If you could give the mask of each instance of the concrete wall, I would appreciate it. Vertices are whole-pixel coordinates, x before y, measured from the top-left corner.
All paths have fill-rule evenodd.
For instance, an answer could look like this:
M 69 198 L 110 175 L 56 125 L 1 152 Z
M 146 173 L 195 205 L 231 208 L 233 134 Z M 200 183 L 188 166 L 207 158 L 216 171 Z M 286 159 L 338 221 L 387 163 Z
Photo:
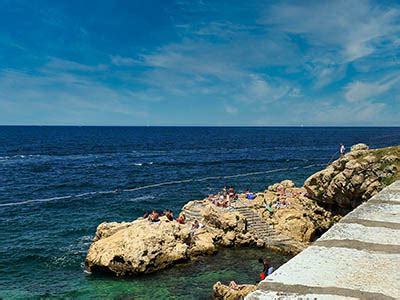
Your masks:
M 318 240 L 305 250 L 283 265 L 272 274 L 260 283 L 258 290 L 248 295 L 247 300 L 261 299 L 400 299 L 400 181 L 397 181 L 347 215 L 330 229 Z

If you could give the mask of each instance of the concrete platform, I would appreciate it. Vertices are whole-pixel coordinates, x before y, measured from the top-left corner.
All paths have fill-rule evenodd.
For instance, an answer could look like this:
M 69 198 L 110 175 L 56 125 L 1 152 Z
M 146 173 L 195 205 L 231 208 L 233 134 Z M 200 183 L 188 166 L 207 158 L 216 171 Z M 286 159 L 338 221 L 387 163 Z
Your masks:
M 336 224 L 312 245 L 282 266 L 260 283 L 258 290 L 248 295 L 246 299 L 250 300 L 259 299 L 394 299 L 400 299 L 400 181 L 397 181 L 344 217 L 340 222 Z

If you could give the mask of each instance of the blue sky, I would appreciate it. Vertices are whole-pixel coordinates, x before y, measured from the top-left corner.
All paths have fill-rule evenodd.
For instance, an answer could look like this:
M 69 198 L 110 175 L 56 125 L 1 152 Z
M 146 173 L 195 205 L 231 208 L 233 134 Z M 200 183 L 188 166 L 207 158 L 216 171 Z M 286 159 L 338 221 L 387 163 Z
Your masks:
M 400 6 L 397 2 L 352 0 L 336 1 L 216 1 L 196 0 L 94 1 L 36 1 L 0 0 L 0 124 L 71 125 L 347 125 L 400 125 Z

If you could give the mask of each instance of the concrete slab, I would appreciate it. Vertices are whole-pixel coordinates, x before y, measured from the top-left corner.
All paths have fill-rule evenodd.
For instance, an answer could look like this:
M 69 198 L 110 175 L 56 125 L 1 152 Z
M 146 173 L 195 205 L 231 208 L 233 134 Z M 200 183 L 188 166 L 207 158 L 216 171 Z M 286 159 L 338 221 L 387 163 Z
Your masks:
M 388 187 L 390 189 L 400 189 L 400 180 L 399 180 L 395 182 Z
M 366 226 L 360 224 L 348 223 L 336 223 L 331 229 L 321 236 L 319 241 L 328 240 L 355 240 L 368 243 L 372 243 L 390 245 L 395 245 L 399 246 L 399 252 L 400 250 L 400 228 L 399 230 L 382 227 L 376 227 L 366 228 Z
M 372 204 L 364 203 L 357 208 L 346 216 L 347 219 L 351 218 L 352 219 L 365 219 L 371 221 L 385 222 L 400 223 L 400 205 L 394 205 L 383 203 L 382 204 L 376 203 Z
M 400 180 L 393 185 L 386 189 L 369 201 L 361 205 L 326 232 L 319 240 L 282 266 L 260 283 L 258 290 L 248 295 L 245 299 L 378 299 L 400 299 L 400 205 L 395 201 L 400 201 Z

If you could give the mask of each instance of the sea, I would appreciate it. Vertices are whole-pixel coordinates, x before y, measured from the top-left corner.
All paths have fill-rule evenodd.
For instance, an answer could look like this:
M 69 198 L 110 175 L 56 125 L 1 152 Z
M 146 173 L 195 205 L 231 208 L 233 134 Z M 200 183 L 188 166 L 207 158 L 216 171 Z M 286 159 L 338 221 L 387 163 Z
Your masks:
M 134 277 L 118 278 L 108 275 L 84 273 L 83 262 L 98 224 L 113 221 L 131 221 L 152 209 L 162 210 L 169 207 L 176 215 L 188 200 L 201 199 L 220 190 L 225 185 L 233 185 L 237 191 L 261 191 L 273 183 L 289 178 L 301 186 L 305 179 L 338 157 L 339 144 L 343 143 L 348 150 L 352 144 L 363 142 L 374 148 L 400 144 L 400 127 L 104 127 L 0 126 L 0 299 L 211 299 L 213 284 L 218 281 L 228 283 L 232 280 L 241 283 L 256 283 L 262 268 L 257 261 L 260 256 L 268 258 L 276 268 L 288 260 L 288 256 L 254 248 L 223 249 L 217 254 L 152 274 Z

